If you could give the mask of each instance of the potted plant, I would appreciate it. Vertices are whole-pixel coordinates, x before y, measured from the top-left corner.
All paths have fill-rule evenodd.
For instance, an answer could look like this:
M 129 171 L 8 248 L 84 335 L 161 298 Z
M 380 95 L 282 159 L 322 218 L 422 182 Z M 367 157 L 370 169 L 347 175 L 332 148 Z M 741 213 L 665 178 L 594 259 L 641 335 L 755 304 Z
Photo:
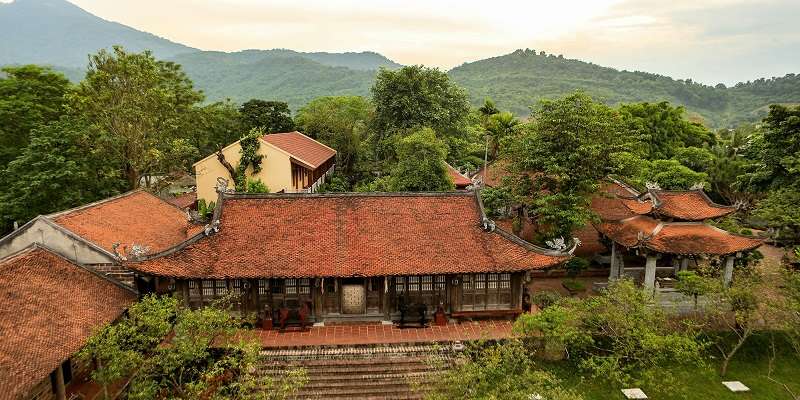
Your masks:
M 588 268 L 589 264 L 589 261 L 583 258 L 578 257 L 574 257 L 567 262 L 565 266 L 568 278 L 562 281 L 562 286 L 568 291 L 571 296 L 573 296 L 585 290 L 585 285 L 581 282 L 577 280 L 577 276 L 584 270 Z

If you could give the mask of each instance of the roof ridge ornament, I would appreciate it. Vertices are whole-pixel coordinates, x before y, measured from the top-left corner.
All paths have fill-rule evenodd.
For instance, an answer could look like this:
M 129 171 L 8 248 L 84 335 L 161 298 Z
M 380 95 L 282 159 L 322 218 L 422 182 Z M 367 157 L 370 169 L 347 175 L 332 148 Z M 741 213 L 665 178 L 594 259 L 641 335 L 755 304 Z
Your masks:
M 690 190 L 704 190 L 705 188 L 705 184 L 702 182 L 698 182 L 696 183 L 690 187 Z
M 212 232 L 215 233 L 219 232 L 220 228 L 220 222 L 218 218 L 211 223 L 204 226 L 204 233 L 206 236 L 210 236 Z
M 488 218 L 484 217 L 482 220 L 482 227 L 484 231 L 488 232 L 492 232 L 494 231 L 496 227 L 496 223 L 492 220 Z
M 646 181 L 645 186 L 648 190 L 661 190 L 661 189 L 660 185 L 656 182 L 647 182 Z
M 218 176 L 217 180 L 217 184 L 215 188 L 218 194 L 219 193 L 224 193 L 228 192 L 228 188 L 229 180 Z
M 554 239 L 545 241 L 545 244 L 552 249 L 561 252 L 566 252 L 568 248 L 566 241 L 563 236 Z M 576 238 L 572 240 L 578 240 Z M 578 242 L 579 244 L 579 239 Z

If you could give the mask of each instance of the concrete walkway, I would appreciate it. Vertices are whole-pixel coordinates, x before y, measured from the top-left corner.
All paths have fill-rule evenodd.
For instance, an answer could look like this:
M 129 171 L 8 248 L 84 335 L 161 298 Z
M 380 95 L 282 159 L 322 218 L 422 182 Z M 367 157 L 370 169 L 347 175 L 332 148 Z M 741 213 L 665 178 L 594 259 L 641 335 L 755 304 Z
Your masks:
M 482 321 L 480 322 L 469 322 L 444 326 L 433 326 L 425 328 L 407 328 L 401 329 L 391 325 L 368 324 L 362 325 L 348 325 L 313 327 L 303 332 L 295 331 L 280 332 L 276 330 L 254 330 L 265 348 L 311 346 L 363 345 L 378 344 L 444 342 L 507 338 L 512 336 L 512 321 Z

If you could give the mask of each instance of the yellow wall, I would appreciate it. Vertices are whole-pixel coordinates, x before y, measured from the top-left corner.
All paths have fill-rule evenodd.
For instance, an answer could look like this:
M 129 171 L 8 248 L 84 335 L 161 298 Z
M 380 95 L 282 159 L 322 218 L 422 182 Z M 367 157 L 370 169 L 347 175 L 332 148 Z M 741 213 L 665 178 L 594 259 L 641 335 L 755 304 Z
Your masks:
M 249 178 L 260 179 L 273 193 L 282 190 L 289 192 L 293 192 L 291 177 L 291 164 L 289 154 L 270 144 L 260 140 L 260 147 L 258 153 L 263 156 L 261 165 L 262 170 L 253 177 L 252 167 L 248 167 L 246 174 Z M 217 201 L 216 185 L 218 176 L 229 180 L 229 185 L 233 185 L 232 178 L 217 158 L 215 153 L 194 164 L 196 179 L 198 199 L 203 199 L 207 202 Z M 227 161 L 235 168 L 239 163 L 241 146 L 238 141 L 221 150 Z

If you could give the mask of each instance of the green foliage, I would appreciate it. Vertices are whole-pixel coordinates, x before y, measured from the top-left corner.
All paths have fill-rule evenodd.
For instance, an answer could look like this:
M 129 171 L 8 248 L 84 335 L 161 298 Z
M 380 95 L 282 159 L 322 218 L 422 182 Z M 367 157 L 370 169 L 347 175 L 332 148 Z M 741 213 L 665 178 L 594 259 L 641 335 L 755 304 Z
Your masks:
M 792 243 L 797 243 L 800 239 L 800 205 L 800 188 L 792 187 L 787 187 L 770 192 L 764 199 L 759 202 L 756 208 L 753 212 L 754 215 L 766 221 L 768 225 L 775 230 L 775 239 L 782 241 L 788 241 Z
M 268 101 L 256 99 L 252 99 L 240 105 L 239 112 L 241 116 L 243 128 L 250 131 L 257 129 L 267 133 L 288 132 L 294 130 L 294 122 L 291 116 L 291 112 L 287 103 L 279 101 Z
M 454 368 L 446 373 L 434 386 L 434 391 L 426 397 L 433 400 L 458 399 L 511 399 L 526 400 L 537 398 L 552 400 L 579 400 L 583 398 L 580 394 L 562 386 L 560 381 L 548 372 L 537 366 L 532 357 L 532 351 L 519 341 L 512 340 L 506 343 L 472 347 L 468 349 Z
M 270 193 L 269 188 L 259 179 L 247 179 L 246 184 L 245 193 Z
M 100 134 L 82 121 L 66 117 L 35 129 L 31 133 L 30 144 L 21 150 L 16 159 L 8 164 L 7 168 L 0 175 L 0 182 L 3 188 L 0 192 L 0 226 L 10 227 L 13 221 L 23 223 L 40 214 L 47 214 L 56 210 L 70 208 L 116 194 L 126 188 L 125 181 L 119 176 L 119 170 L 115 164 L 109 162 L 102 151 L 96 148 L 95 144 Z
M 769 114 L 764 120 L 764 128 L 752 136 L 746 150 L 756 162 L 753 166 L 751 173 L 743 177 L 743 183 L 758 189 L 772 189 L 796 186 L 800 178 L 800 106 L 790 107 L 779 105 L 771 105 Z
M 337 150 L 337 169 L 347 176 L 354 176 L 358 169 L 358 163 L 365 157 L 362 143 L 366 135 L 366 128 L 374 116 L 374 109 L 371 103 L 363 97 L 357 96 L 336 96 L 334 97 L 321 97 L 313 100 L 299 110 L 295 121 L 302 131 L 324 144 Z
M 697 310 L 699 297 L 711 292 L 720 290 L 720 286 L 721 284 L 719 279 L 703 276 L 698 274 L 694 271 L 680 271 L 677 275 L 678 281 L 675 288 L 681 293 L 685 295 L 690 296 L 694 299 L 694 306 Z
M 213 216 L 215 206 L 215 202 L 206 203 L 205 199 L 199 199 L 197 206 L 198 214 L 201 218 L 205 219 L 209 219 Z
M 784 272 L 783 283 L 780 287 L 783 299 L 779 304 L 780 316 L 784 330 L 789 342 L 792 346 L 798 356 L 800 356 L 800 272 L 788 270 Z
M 327 193 L 346 192 L 350 191 L 350 187 L 345 177 L 340 174 L 333 174 L 325 183 L 321 185 L 318 191 L 320 193 Z
M 492 187 L 485 187 L 480 191 L 481 197 L 487 216 L 492 217 L 503 217 L 509 214 L 510 208 L 514 202 L 514 198 L 509 187 L 501 186 L 496 188 Z
M 673 159 L 678 161 L 683 165 L 694 171 L 705 172 L 710 168 L 714 161 L 715 155 L 705 148 L 693 147 L 680 147 L 675 149 L 674 150 Z
M 465 92 L 451 82 L 446 74 L 437 69 L 418 66 L 407 66 L 397 70 L 380 69 L 371 91 L 373 103 L 375 107 L 375 116 L 372 129 L 373 133 L 372 141 L 378 159 L 394 158 L 392 154 L 394 135 L 426 127 L 433 129 L 440 136 L 454 134 L 466 120 L 469 112 L 469 105 Z
M 241 132 L 247 131 L 243 126 L 237 106 L 229 101 L 223 101 L 192 108 L 184 122 L 187 126 L 183 129 L 190 134 L 189 138 L 191 145 L 198 149 L 199 154 L 204 156 L 212 153 L 240 139 Z
M 62 74 L 54 72 L 50 69 L 33 65 L 27 65 L 18 67 L 2 67 L 0 75 L 0 169 L 4 168 L 28 144 L 31 131 L 41 125 L 58 120 L 60 116 L 64 114 L 66 102 L 65 96 L 70 88 L 69 82 Z
M 597 191 L 598 183 L 606 176 L 625 168 L 619 162 L 618 154 L 623 153 L 636 144 L 638 138 L 628 128 L 618 113 L 603 104 L 594 101 L 587 95 L 579 92 L 556 100 L 544 100 L 534 109 L 532 122 L 523 127 L 519 135 L 508 142 L 512 171 L 527 172 L 524 179 L 512 183 L 514 190 L 538 221 L 541 232 L 547 237 L 566 237 L 592 219 L 594 214 L 589 208 L 590 197 Z
M 232 315 L 226 304 L 231 299 L 223 299 L 210 306 L 195 310 L 179 307 L 177 299 L 150 295 L 131 307 L 127 316 L 115 324 L 106 326 L 92 336 L 79 355 L 85 359 L 96 360 L 99 367 L 92 372 L 92 378 L 105 388 L 106 398 L 108 385 L 126 377 L 130 377 L 126 398 L 131 400 L 160 398 L 183 399 L 207 398 L 212 399 L 282 399 L 293 395 L 307 380 L 304 371 L 294 371 L 280 382 L 256 376 L 256 365 L 260 348 L 258 340 L 241 331 L 241 321 Z
M 547 308 L 538 314 L 522 316 L 515 324 L 515 331 L 527 335 L 541 336 L 546 344 L 561 346 L 580 368 L 592 374 L 595 378 L 621 384 L 637 384 L 647 382 L 670 385 L 674 378 L 669 371 L 662 369 L 664 365 L 696 365 L 700 363 L 705 345 L 694 330 L 670 321 L 662 309 L 654 304 L 651 294 L 638 288 L 628 280 L 614 281 L 601 295 L 584 299 L 572 299 Z
M 89 69 L 85 80 L 80 83 L 70 99 L 71 107 L 88 121 L 93 128 L 103 133 L 95 145 L 117 162 L 129 189 L 138 188 L 141 175 L 164 172 L 185 164 L 186 160 L 173 152 L 175 141 L 186 137 L 180 129 L 192 106 L 203 99 L 202 94 L 193 89 L 192 83 L 177 64 L 155 60 L 150 52 L 130 53 L 117 46 L 112 53 L 104 50 L 90 57 Z
M 408 136 L 397 141 L 396 151 L 399 161 L 392 170 L 388 184 L 392 191 L 444 191 L 454 189 L 454 184 L 449 176 L 445 162 L 447 151 L 446 145 L 437 138 L 433 130 L 429 128 L 423 128 Z
M 531 298 L 531 302 L 537 306 L 540 310 L 551 306 L 557 303 L 563 297 L 558 292 L 548 291 L 536 291 Z
M 583 271 L 589 268 L 590 262 L 584 258 L 580 257 L 574 257 L 565 263 L 565 268 L 569 277 L 573 279 Z
M 707 173 L 697 172 L 683 165 L 678 160 L 656 160 L 649 163 L 646 169 L 639 174 L 638 181 L 641 183 L 651 182 L 656 183 L 663 189 L 668 190 L 686 190 L 698 184 L 706 184 L 708 177 Z
M 249 185 L 247 177 L 247 172 L 249 167 L 252 174 L 258 174 L 261 170 L 261 164 L 263 156 L 259 152 L 261 143 L 260 138 L 264 135 L 264 131 L 260 128 L 252 128 L 249 133 L 241 137 L 240 142 L 240 160 L 233 177 L 235 185 L 237 191 L 246 192 Z
M 619 108 L 631 129 L 646 134 L 649 147 L 645 156 L 649 159 L 668 159 L 676 156 L 675 150 L 686 147 L 701 147 L 706 144 L 713 144 L 715 138 L 712 132 L 699 124 L 690 122 L 684 118 L 685 111 L 683 107 L 672 107 L 667 101 L 658 103 L 645 103 L 623 104 Z

